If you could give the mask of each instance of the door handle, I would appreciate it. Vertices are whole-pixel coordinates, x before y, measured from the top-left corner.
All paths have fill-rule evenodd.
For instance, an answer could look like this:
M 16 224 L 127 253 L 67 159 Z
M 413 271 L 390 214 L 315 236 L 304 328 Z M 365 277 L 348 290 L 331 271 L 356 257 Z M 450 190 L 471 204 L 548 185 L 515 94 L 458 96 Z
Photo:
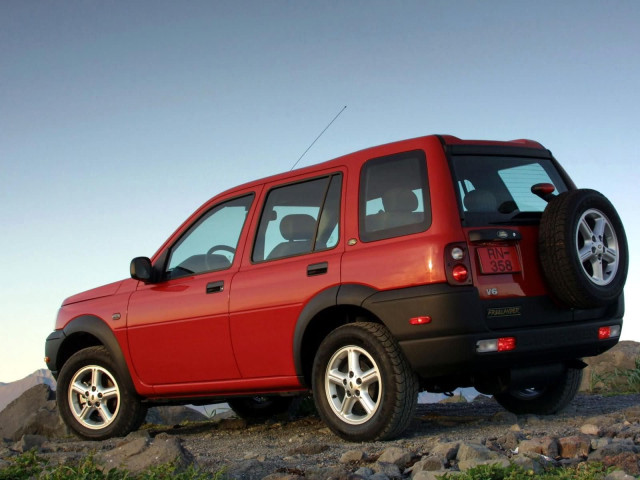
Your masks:
M 224 289 L 224 281 L 215 281 L 217 282 L 212 282 L 207 284 L 206 289 L 206 293 L 208 294 L 222 292 Z
M 322 262 L 320 263 L 308 265 L 307 270 L 307 276 L 315 276 L 325 274 L 328 272 L 328 262 Z

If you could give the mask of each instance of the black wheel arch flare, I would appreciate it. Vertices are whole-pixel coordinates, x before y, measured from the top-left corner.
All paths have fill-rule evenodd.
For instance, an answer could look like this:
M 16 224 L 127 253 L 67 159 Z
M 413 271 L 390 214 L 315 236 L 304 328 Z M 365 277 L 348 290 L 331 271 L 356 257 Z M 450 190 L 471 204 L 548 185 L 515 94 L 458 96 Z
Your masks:
M 353 284 L 348 284 L 331 287 L 320 292 L 313 297 L 305 306 L 299 316 L 295 328 L 293 342 L 294 363 L 296 374 L 304 385 L 307 383 L 304 358 L 305 352 L 308 356 L 309 353 L 303 351 L 305 343 L 305 335 L 309 332 L 309 328 L 315 318 L 324 312 L 336 307 L 352 307 L 361 308 L 366 299 L 375 294 L 377 290 L 363 285 Z
M 54 331 L 47 339 L 45 353 L 49 359 L 48 366 L 56 378 L 64 363 L 75 353 L 89 346 L 102 345 L 106 348 L 116 364 L 122 377 L 128 381 L 133 389 L 133 384 L 125 358 L 120 345 L 110 327 L 99 317 L 91 315 L 82 315 L 72 320 L 61 330 Z

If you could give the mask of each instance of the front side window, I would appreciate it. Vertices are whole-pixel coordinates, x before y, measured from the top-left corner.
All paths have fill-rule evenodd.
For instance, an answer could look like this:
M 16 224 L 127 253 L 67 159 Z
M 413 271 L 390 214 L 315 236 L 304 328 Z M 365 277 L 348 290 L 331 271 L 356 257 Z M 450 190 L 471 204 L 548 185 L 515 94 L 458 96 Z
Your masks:
M 260 220 L 252 257 L 253 262 L 259 262 L 330 249 L 337 245 L 339 238 L 340 203 L 341 191 L 341 174 L 333 175 L 299 183 L 275 188 L 269 192 Z
M 233 262 L 239 238 L 254 196 L 250 194 L 218 205 L 203 215 L 178 241 L 171 249 L 164 278 L 170 279 L 193 275 L 211 271 L 224 270 L 230 268 Z
M 412 151 L 370 160 L 364 166 L 361 173 L 360 186 L 359 225 L 361 239 L 366 242 L 401 236 L 424 231 L 429 227 L 431 220 L 425 154 L 421 151 Z

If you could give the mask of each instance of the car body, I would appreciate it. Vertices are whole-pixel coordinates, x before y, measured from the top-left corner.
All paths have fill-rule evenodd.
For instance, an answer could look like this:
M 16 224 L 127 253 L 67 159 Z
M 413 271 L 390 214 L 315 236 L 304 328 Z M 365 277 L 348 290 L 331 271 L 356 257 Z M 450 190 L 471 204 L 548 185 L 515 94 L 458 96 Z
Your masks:
M 420 389 L 443 393 L 466 385 L 494 395 L 510 411 L 552 413 L 562 408 L 574 397 L 581 378 L 582 358 L 600 354 L 618 343 L 624 311 L 623 289 L 629 261 L 623 226 L 611 204 L 599 192 L 578 189 L 550 152 L 536 141 L 466 141 L 452 136 L 432 135 L 374 147 L 323 163 L 237 186 L 212 198 L 189 217 L 151 258 L 139 257 L 131 262 L 131 277 L 65 299 L 46 345 L 47 365 L 58 379 L 65 400 L 59 402 L 61 415 L 75 432 L 88 439 L 125 434 L 143 421 L 147 406 L 166 402 L 197 403 L 225 400 L 242 416 L 259 417 L 286 410 L 293 396 L 313 390 L 320 417 L 339 435 L 350 440 L 386 439 L 401 434 L 411 419 Z

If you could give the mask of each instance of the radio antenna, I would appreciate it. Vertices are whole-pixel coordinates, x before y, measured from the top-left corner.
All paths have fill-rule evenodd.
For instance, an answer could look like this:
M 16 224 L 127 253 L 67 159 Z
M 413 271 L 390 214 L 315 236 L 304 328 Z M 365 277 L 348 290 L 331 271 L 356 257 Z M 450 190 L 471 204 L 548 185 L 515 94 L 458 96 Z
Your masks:
M 304 156 L 324 133 L 340 115 L 347 107 L 346 104 L 338 113 L 329 123 L 315 139 L 303 153 L 294 164 L 291 168 L 290 171 L 294 169 L 299 162 Z

